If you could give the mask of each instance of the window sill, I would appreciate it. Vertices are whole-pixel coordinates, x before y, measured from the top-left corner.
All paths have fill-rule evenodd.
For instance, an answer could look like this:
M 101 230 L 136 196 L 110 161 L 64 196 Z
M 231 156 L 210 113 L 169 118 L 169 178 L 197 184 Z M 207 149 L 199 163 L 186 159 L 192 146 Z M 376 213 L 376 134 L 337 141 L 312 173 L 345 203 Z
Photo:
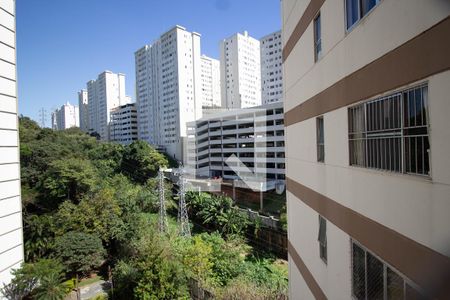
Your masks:
M 393 176 L 398 177 L 404 177 L 405 179 L 409 179 L 416 180 L 422 182 L 428 182 L 432 183 L 432 176 L 426 175 L 413 174 L 403 173 L 396 172 L 378 169 L 368 168 L 363 167 L 354 165 L 349 165 L 349 168 L 356 169 L 362 171 L 379 175 Z

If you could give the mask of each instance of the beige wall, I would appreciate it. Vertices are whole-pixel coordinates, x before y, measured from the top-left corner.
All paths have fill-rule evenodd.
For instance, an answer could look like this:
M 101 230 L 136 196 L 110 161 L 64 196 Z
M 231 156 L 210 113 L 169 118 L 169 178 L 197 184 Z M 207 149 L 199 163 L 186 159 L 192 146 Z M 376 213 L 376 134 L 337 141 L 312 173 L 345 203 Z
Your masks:
M 449 100 L 450 70 L 424 79 L 411 85 L 428 82 L 431 156 L 431 179 L 422 177 L 374 170 L 349 166 L 348 127 L 347 106 L 324 114 L 325 150 L 325 164 L 317 162 L 316 137 L 316 121 L 314 117 L 286 128 L 286 173 L 288 177 L 379 223 L 440 253 L 450 257 L 449 239 L 450 217 L 450 126 L 449 122 L 450 110 Z M 284 63 L 284 78 L 285 112 L 302 103 L 352 73 L 408 41 L 448 16 L 450 12 L 450 2 L 445 0 L 384 0 L 347 33 L 345 26 L 344 0 L 326 0 L 320 10 L 322 27 L 322 58 L 314 63 L 313 26 L 309 25 Z M 318 213 L 288 191 L 288 235 L 290 241 L 325 294 L 331 299 L 349 299 L 351 295 L 351 261 L 350 236 L 327 221 L 328 253 L 328 265 L 319 258 L 318 229 Z M 283 44 L 287 42 L 309 2 L 305 0 L 282 0 L 283 34 Z M 311 299 L 312 295 L 292 259 L 290 259 L 290 299 Z
M 314 63 L 313 28 L 311 23 L 300 39 L 284 64 L 285 112 L 306 100 L 341 79 L 404 43 L 438 22 L 449 15 L 450 9 L 450 1 L 438 0 L 431 0 L 433 6 L 422 0 L 384 0 L 355 27 L 347 34 L 345 29 L 344 0 L 327 0 L 321 8 L 322 36 L 322 57 L 318 63 Z M 285 30 L 290 30 L 283 27 L 283 41 L 285 44 L 288 38 Z M 296 19 L 298 23 L 302 12 L 298 12 Z M 293 10 L 289 18 L 290 21 L 297 10 Z M 399 21 L 399 11 L 403 18 Z M 302 3 L 307 1 L 297 1 Z

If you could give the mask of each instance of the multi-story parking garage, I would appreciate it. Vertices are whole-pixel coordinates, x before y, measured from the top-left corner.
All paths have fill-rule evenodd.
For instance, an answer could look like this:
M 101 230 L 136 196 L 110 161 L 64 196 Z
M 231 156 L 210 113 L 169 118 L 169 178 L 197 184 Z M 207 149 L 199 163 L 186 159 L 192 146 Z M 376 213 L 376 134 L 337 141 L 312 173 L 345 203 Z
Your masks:
M 187 163 L 195 167 L 197 176 L 204 177 L 230 179 L 250 179 L 254 178 L 258 180 L 275 182 L 280 181 L 284 182 L 285 176 L 284 145 L 284 127 L 282 102 L 245 109 L 221 111 L 212 113 L 197 121 L 188 124 Z M 227 160 L 234 155 L 236 159 L 232 160 Z

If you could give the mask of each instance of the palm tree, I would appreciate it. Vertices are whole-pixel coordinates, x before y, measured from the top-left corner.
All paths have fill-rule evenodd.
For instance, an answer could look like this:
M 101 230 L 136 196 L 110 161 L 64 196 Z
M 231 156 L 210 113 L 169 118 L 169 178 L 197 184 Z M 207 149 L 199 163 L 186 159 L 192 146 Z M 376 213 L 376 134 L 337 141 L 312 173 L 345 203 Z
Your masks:
M 38 286 L 35 290 L 35 298 L 39 300 L 60 300 L 64 299 L 67 294 L 68 288 L 66 284 L 62 282 L 62 276 L 57 273 L 51 273 L 41 279 Z

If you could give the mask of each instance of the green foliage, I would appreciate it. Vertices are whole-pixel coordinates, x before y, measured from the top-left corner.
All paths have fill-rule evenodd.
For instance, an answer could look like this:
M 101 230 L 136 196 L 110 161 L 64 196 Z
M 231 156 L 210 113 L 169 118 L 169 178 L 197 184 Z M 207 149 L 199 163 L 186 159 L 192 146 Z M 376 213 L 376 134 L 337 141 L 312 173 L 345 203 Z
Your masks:
M 36 299 L 47 299 L 51 300 L 56 299 L 63 299 L 67 293 L 67 288 L 62 281 L 63 269 L 62 265 L 57 261 L 49 259 L 38 260 L 36 263 L 23 263 L 19 269 L 13 270 L 14 277 L 10 284 L 4 286 L 0 291 L 0 293 L 7 299 L 21 299 L 28 296 L 32 296 Z
M 191 193 L 187 196 L 190 218 L 202 228 L 216 233 L 202 233 L 189 238 L 179 238 L 177 222 L 170 215 L 177 212 L 171 184 L 165 183 L 166 206 L 169 214 L 169 231 L 161 236 L 158 231 L 158 182 L 155 177 L 160 166 L 176 165 L 174 160 L 159 153 L 145 142 L 139 141 L 127 146 L 98 141 L 76 129 L 55 132 L 51 130 L 39 128 L 36 123 L 27 118 L 20 117 L 22 190 L 26 260 L 36 263 L 25 265 L 18 271 L 12 283 L 2 289 L 8 299 L 20 299 L 24 297 L 42 299 L 61 299 L 70 287 L 64 280 L 76 274 L 83 275 L 93 271 L 106 261 L 113 267 L 114 297 L 118 299 L 189 299 L 188 282 L 194 279 L 221 299 L 275 299 L 286 292 L 286 268 L 271 260 L 258 260 L 249 255 L 251 249 L 245 242 L 243 236 L 249 222 L 245 214 L 241 214 L 230 198 L 202 193 Z M 61 261 L 62 265 L 53 260 L 41 260 L 46 257 L 53 257 Z
M 126 148 L 123 155 L 121 167 L 123 173 L 130 177 L 134 181 L 142 184 L 152 177 L 155 177 L 158 171 L 160 166 L 168 166 L 168 161 L 164 156 L 158 152 L 147 143 L 143 141 L 135 141 Z
M 186 278 L 183 267 L 174 252 L 174 247 L 172 247 L 168 240 L 158 235 L 154 225 L 142 232 L 140 237 L 131 241 L 129 245 L 131 247 L 127 260 L 119 261 L 114 271 L 114 276 L 116 284 L 115 293 L 118 297 L 134 295 L 134 299 L 187 299 L 187 291 Z
M 211 228 L 217 229 L 222 235 L 227 236 L 238 234 L 243 234 L 249 223 L 247 216 L 238 209 L 238 207 L 233 204 L 233 200 L 229 197 L 222 195 L 213 195 L 206 193 L 189 192 L 186 198 L 191 208 L 193 214 L 204 224 Z
M 42 215 L 24 215 L 24 233 L 25 251 L 25 255 L 26 261 L 32 262 L 36 261 L 40 258 L 44 257 L 49 253 L 52 248 L 54 240 L 54 232 L 55 228 L 54 221 L 52 216 L 48 214 Z
M 86 274 L 102 264 L 105 256 L 105 249 L 103 248 L 101 240 L 97 236 L 80 232 L 72 232 L 74 231 L 63 234 L 65 235 L 56 238 L 55 243 L 55 256 L 61 260 L 68 270 L 74 273 L 79 273 Z
M 188 276 L 199 280 L 202 284 L 212 279 L 213 275 L 212 269 L 213 265 L 211 257 L 213 251 L 212 246 L 199 235 L 198 235 L 188 239 L 183 238 L 179 238 L 174 242 L 175 251 L 178 252 L 180 260 L 186 270 Z
M 39 300 L 60 300 L 64 299 L 67 293 L 67 286 L 62 282 L 63 278 L 62 274 L 52 273 L 42 277 L 39 281 L 39 284 L 36 288 L 34 292 L 34 297 Z
M 113 191 L 109 188 L 104 188 L 93 194 L 83 198 L 78 205 L 74 204 L 70 201 L 66 201 L 62 203 L 56 215 L 56 219 L 57 227 L 55 231 L 58 236 L 70 231 L 77 231 L 95 235 L 100 237 L 102 241 L 108 244 L 112 239 L 122 237 L 124 224 L 120 217 L 122 212 L 119 205 L 113 196 Z
M 83 195 L 92 190 L 96 183 L 97 175 L 95 170 L 89 160 L 74 158 L 68 158 L 51 162 L 40 186 L 41 192 L 47 195 L 52 199 L 59 201 L 65 199 L 69 199 L 73 201 L 79 201 Z
M 215 233 L 211 234 L 203 233 L 199 235 L 204 242 L 211 247 L 211 251 L 210 260 L 212 264 L 212 269 L 214 281 L 217 285 L 223 286 L 227 284 L 229 280 L 237 276 L 242 270 L 245 254 L 248 250 L 248 249 L 243 241 L 237 237 L 225 241 L 219 234 Z

